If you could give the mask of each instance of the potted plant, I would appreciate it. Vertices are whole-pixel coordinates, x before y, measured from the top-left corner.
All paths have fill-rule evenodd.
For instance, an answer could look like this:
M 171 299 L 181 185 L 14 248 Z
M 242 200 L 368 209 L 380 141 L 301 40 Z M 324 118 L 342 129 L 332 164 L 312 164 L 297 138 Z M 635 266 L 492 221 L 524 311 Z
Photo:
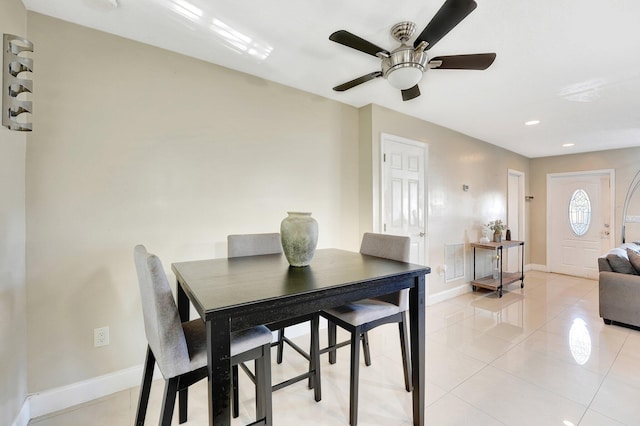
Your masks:
M 508 227 L 502 222 L 503 221 L 499 219 L 489 222 L 486 226 L 493 231 L 493 238 L 494 242 L 501 242 L 502 238 L 502 231 L 506 229 Z

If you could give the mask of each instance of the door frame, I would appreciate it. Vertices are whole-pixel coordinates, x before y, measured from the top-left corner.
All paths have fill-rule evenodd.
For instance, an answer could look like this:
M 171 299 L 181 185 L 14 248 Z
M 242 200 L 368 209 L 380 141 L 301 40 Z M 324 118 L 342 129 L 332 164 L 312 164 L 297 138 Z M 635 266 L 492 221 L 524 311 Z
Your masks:
M 384 186 L 386 177 L 384 172 L 385 168 L 384 163 L 384 150 L 386 141 L 401 143 L 420 148 L 424 150 L 423 170 L 425 171 L 424 176 L 424 192 L 423 197 L 424 203 L 423 207 L 424 215 L 424 259 L 424 264 L 428 264 L 429 253 L 428 234 L 428 193 L 428 161 L 429 147 L 427 143 L 399 136 L 381 132 L 380 135 L 379 151 L 377 161 L 377 170 L 379 174 L 377 195 L 378 199 L 378 208 L 374 208 L 374 232 L 384 233 L 384 210 L 385 206 L 384 193 Z
M 525 209 L 525 193 L 526 187 L 525 182 L 526 176 L 524 172 L 513 169 L 508 169 L 507 178 L 508 179 L 507 186 L 507 225 L 510 226 L 510 220 L 511 213 L 509 209 L 511 197 L 517 197 L 517 211 L 516 213 L 517 217 L 518 233 L 517 240 L 526 241 L 526 232 Z M 509 179 L 513 176 L 518 177 L 518 189 L 516 194 L 511 194 L 509 191 Z M 507 265 L 511 264 L 508 255 L 509 250 L 507 250 Z M 518 256 L 516 256 L 516 261 L 518 260 Z
M 611 245 L 615 246 L 616 237 L 615 232 L 615 169 L 599 169 L 595 170 L 581 171 L 574 172 L 552 173 L 547 173 L 546 200 L 546 272 L 551 271 L 549 255 L 551 251 L 551 227 L 550 223 L 551 219 L 550 209 L 551 199 L 551 182 L 553 178 L 577 177 L 589 175 L 609 175 L 609 199 L 610 197 L 609 209 L 610 225 L 609 223 Z

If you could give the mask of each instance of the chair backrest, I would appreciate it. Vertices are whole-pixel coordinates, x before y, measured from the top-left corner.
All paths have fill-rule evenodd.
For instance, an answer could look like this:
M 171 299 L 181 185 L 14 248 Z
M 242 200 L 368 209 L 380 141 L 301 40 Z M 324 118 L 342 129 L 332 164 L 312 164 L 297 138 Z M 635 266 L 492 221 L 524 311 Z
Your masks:
M 228 258 L 258 255 L 277 254 L 282 253 L 282 248 L 280 234 L 278 233 L 263 233 L 261 234 L 244 234 L 228 235 L 227 239 L 228 247 Z
M 146 336 L 149 346 L 164 377 L 168 379 L 188 372 L 190 360 L 184 332 L 175 301 L 160 259 L 147 251 L 143 245 L 137 245 L 134 249 L 134 257 L 139 283 Z
M 410 259 L 410 237 L 372 233 L 364 233 L 361 245 L 360 253 L 377 257 L 409 263 Z M 404 310 L 409 310 L 408 288 L 395 293 L 375 298 L 398 305 Z
M 360 249 L 360 253 L 364 254 L 408 263 L 410 260 L 410 238 L 405 236 L 400 236 L 384 234 L 370 233 L 364 233 Z

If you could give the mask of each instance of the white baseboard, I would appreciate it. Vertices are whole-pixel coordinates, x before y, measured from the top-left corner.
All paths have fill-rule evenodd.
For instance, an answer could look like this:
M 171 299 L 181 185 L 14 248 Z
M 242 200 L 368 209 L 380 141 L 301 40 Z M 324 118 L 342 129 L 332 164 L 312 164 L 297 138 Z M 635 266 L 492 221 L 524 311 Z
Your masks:
M 467 282 L 454 288 L 442 291 L 432 295 L 427 295 L 427 306 L 435 304 L 455 297 L 472 291 L 471 284 Z M 524 266 L 524 271 L 526 272 L 531 270 L 547 272 L 548 271 L 546 265 L 528 264 Z
M 546 265 L 534 264 L 530 264 L 524 269 L 527 270 L 531 270 L 544 272 L 548 272 L 548 269 Z
M 11 424 L 11 426 L 27 426 L 30 419 L 31 419 L 30 410 L 30 400 L 27 398 L 24 402 L 21 409 L 16 418 Z
M 34 418 L 65 409 L 70 407 L 106 396 L 124 390 L 140 385 L 142 376 L 143 365 L 139 365 L 79 382 L 30 395 L 28 401 L 30 418 Z M 161 377 L 156 366 L 154 377 Z
M 458 286 L 454 288 L 442 291 L 432 295 L 427 295 L 427 306 L 435 304 L 455 297 L 472 291 L 470 284 L 468 282 Z
M 143 365 L 139 365 L 79 382 L 30 395 L 24 405 L 20 415 L 11 426 L 26 426 L 30 419 L 53 413 L 80 404 L 94 400 L 108 395 L 140 385 L 142 376 Z M 287 328 L 287 337 L 294 338 L 309 333 L 309 326 L 305 324 L 299 324 Z M 156 365 L 154 373 L 154 379 L 162 377 Z M 321 319 L 320 328 L 326 328 L 326 321 Z

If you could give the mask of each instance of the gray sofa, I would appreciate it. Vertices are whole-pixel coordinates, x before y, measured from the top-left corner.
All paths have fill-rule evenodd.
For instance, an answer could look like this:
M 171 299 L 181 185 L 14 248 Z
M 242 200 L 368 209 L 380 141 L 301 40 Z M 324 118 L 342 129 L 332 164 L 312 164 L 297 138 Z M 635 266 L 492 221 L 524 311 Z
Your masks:
M 599 309 L 600 315 L 606 324 L 618 323 L 620 325 L 636 327 L 640 327 L 640 276 L 633 263 L 639 266 L 638 261 L 640 255 L 635 255 L 635 251 L 640 250 L 640 246 L 633 244 L 624 244 L 623 246 L 613 249 L 598 258 L 599 276 Z M 629 259 L 627 248 L 634 251 Z

